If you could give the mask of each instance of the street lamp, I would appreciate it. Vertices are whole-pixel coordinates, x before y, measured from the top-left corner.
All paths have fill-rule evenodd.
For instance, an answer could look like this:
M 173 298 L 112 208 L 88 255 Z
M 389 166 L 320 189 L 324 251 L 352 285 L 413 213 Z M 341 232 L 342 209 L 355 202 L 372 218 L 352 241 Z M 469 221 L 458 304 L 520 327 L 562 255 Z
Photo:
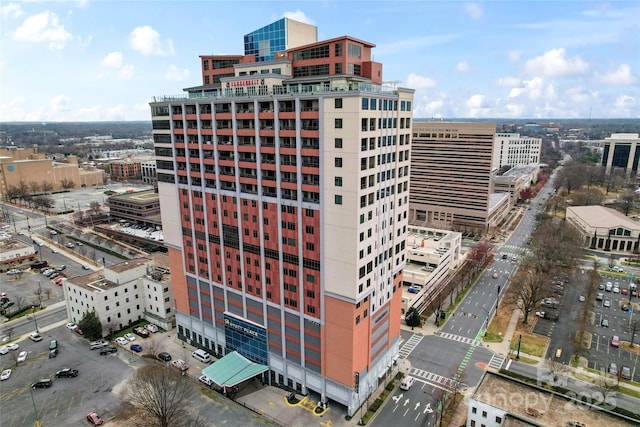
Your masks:
M 42 295 L 41 284 L 39 280 L 38 281 L 38 290 L 39 304 L 39 308 L 42 308 Z
M 34 323 L 35 323 L 36 333 L 39 333 L 39 330 L 36 317 L 36 313 L 35 306 L 32 306 L 32 311 Z
M 38 413 L 36 407 L 34 398 L 33 394 L 33 390 L 30 386 L 30 390 L 31 398 L 32 402 L 36 420 L 35 421 L 35 427 L 40 427 L 41 425 L 38 419 Z

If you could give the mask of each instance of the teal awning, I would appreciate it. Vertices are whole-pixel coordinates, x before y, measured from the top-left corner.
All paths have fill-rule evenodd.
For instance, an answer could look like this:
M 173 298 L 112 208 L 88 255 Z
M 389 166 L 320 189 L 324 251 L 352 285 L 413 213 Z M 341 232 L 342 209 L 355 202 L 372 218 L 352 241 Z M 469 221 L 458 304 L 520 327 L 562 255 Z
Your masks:
M 242 382 L 268 370 L 268 366 L 255 363 L 251 361 L 235 351 L 233 351 L 201 371 L 214 381 L 219 387 L 229 387 L 234 386 Z

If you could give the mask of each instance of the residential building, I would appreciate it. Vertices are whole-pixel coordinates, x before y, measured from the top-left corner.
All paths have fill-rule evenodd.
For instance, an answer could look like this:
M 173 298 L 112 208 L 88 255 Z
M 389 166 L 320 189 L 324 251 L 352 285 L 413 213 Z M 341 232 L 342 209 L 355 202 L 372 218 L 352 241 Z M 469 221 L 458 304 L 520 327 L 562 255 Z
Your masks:
M 604 140 L 601 165 L 605 167 L 606 173 L 610 173 L 613 168 L 619 168 L 623 169 L 628 177 L 638 175 L 638 168 L 640 161 L 640 150 L 638 146 L 640 141 L 640 134 L 636 133 L 617 133 L 612 135 Z
M 409 217 L 410 224 L 459 231 L 485 232 L 498 225 L 503 218 L 505 202 L 502 196 L 496 196 L 491 203 L 493 154 L 496 128 L 495 123 L 473 122 L 448 122 L 414 121 L 411 156 L 411 181 Z
M 544 426 L 587 427 L 585 426 L 603 425 L 614 427 L 637 425 L 637 420 L 618 414 L 606 408 L 608 402 L 602 402 L 602 395 L 594 391 L 593 397 L 588 393 L 581 394 L 579 399 L 574 392 L 571 396 L 551 391 L 544 387 L 546 382 L 554 383 L 552 373 L 549 378 L 545 378 L 537 384 L 529 384 L 506 375 L 486 371 L 469 400 L 466 427 Z M 559 378 L 560 384 L 555 381 L 555 385 L 566 386 L 566 380 Z M 592 406 L 591 397 L 594 403 L 605 403 L 601 406 Z M 610 377 L 611 385 L 615 383 L 615 379 Z
M 187 95 L 155 98 L 151 105 L 164 238 L 171 264 L 179 339 L 220 356 L 233 353 L 264 366 L 263 380 L 303 393 L 314 390 L 325 404 L 329 399 L 343 405 L 352 416 L 392 369 L 400 347 L 400 318 L 409 190 L 409 161 L 413 91 L 382 86 L 382 64 L 372 61 L 373 44 L 347 36 L 301 45 L 276 52 L 272 60 L 247 48 L 244 56 L 203 56 L 203 86 L 184 89 Z M 309 30 L 299 36 L 289 22 L 288 41 L 308 38 Z
M 573 227 L 580 233 L 584 248 L 625 253 L 630 254 L 637 253 L 640 247 L 640 223 L 613 209 L 598 205 L 592 206 L 571 206 L 566 208 L 566 222 Z
M 110 178 L 115 181 L 134 181 L 141 180 L 142 176 L 142 170 L 141 161 L 137 161 L 129 158 L 121 160 L 118 160 L 110 162 Z
M 132 259 L 83 276 L 76 276 L 65 281 L 63 287 L 69 321 L 78 323 L 87 312 L 94 310 L 101 322 L 104 336 L 122 329 L 135 322 L 145 319 L 164 329 L 171 329 L 175 323 L 174 304 L 171 289 L 168 261 L 166 255 L 154 254 L 148 257 Z
M 516 133 L 497 133 L 495 139 L 493 165 L 494 169 L 500 170 L 504 166 L 524 166 L 532 164 L 538 165 L 540 161 L 541 143 L 541 138 L 526 137 Z
M 145 161 L 141 162 L 141 176 L 142 182 L 146 184 L 150 184 L 156 186 L 157 181 L 156 172 L 156 164 L 155 160 Z

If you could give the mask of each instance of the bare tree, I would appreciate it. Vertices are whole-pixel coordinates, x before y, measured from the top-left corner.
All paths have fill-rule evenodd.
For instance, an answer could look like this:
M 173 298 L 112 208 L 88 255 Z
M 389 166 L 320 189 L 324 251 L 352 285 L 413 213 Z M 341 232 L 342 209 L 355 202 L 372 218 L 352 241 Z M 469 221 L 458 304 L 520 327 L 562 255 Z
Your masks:
M 49 300 L 51 298 L 51 294 L 52 292 L 51 288 L 45 288 L 43 291 L 44 295 L 46 296 L 46 300 Z
M 638 197 L 633 188 L 626 188 L 623 192 L 619 199 L 619 204 L 624 215 L 627 216 L 635 204 L 638 199 Z
M 552 385 L 556 383 L 561 375 L 565 375 L 571 371 L 569 367 L 562 363 L 555 361 L 551 359 L 546 359 L 544 362 L 544 366 L 548 371 L 553 382 Z
M 83 245 L 78 248 L 78 252 L 83 256 L 86 256 L 87 250 L 87 248 Z
M 49 193 L 53 190 L 53 186 L 50 182 L 46 181 L 45 180 L 42 184 L 42 189 L 44 193 Z
M 507 297 L 514 306 L 521 310 L 524 316 L 522 323 L 527 325 L 529 316 L 532 313 L 540 306 L 542 299 L 548 295 L 551 285 L 551 277 L 526 266 L 524 262 L 520 269 L 516 274 L 511 283 Z
M 92 247 L 89 251 L 89 256 L 95 263 L 97 255 L 97 254 L 95 249 L 93 248 Z
M 141 419 L 138 424 L 134 421 L 135 425 L 165 427 L 180 427 L 189 425 L 192 417 L 190 403 L 195 396 L 195 389 L 193 385 L 186 377 L 181 375 L 175 370 L 157 366 L 141 367 L 128 382 L 124 390 L 124 398 L 144 413 L 149 419 Z
M 40 185 L 39 183 L 34 181 L 30 181 L 29 183 L 30 191 L 31 189 L 31 194 L 37 194 L 40 189 Z
M 0 331 L 4 337 L 5 336 L 6 336 L 8 341 L 10 341 L 12 337 L 15 330 L 13 326 L 11 325 L 5 324 Z

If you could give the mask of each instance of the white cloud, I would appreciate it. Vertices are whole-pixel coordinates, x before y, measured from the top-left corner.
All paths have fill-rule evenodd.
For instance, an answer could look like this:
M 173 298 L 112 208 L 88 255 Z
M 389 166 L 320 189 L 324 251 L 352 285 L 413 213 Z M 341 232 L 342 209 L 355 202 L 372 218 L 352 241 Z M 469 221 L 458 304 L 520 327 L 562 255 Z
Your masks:
M 72 35 L 66 31 L 64 27 L 59 21 L 58 17 L 54 12 L 46 11 L 39 14 L 31 16 L 25 19 L 21 26 L 17 28 L 13 35 L 13 39 L 18 41 L 37 42 L 48 42 L 51 49 L 60 49 L 64 48 L 65 44 L 72 39 Z
M 171 81 L 179 82 L 188 79 L 190 76 L 190 71 L 187 69 L 180 69 L 174 65 L 171 65 L 165 74 L 165 79 Z
M 636 100 L 634 97 L 627 95 L 621 95 L 616 98 L 615 103 L 615 107 L 619 109 L 625 110 L 629 111 L 628 110 L 632 108 L 636 105 Z
M 468 62 L 463 60 L 463 61 L 458 62 L 458 63 L 455 68 L 456 71 L 461 72 L 468 72 L 472 70 L 472 68 Z
M 632 85 L 636 83 L 637 79 L 633 75 L 631 71 L 631 67 L 626 64 L 621 64 L 617 70 L 608 73 L 602 74 L 596 73 L 595 78 L 600 82 L 608 85 L 621 86 Z
M 509 61 L 513 62 L 517 62 L 520 60 L 522 53 L 522 52 L 516 50 L 512 50 L 507 53 L 507 57 Z
M 427 77 L 423 77 L 413 73 L 410 73 L 407 79 L 407 86 L 416 90 L 422 90 L 432 88 L 436 86 L 436 81 L 432 79 Z
M 473 19 L 477 20 L 483 17 L 483 11 L 481 7 L 478 3 L 465 3 L 464 5 L 464 9 L 468 16 L 469 16 Z
M 118 74 L 118 79 L 121 80 L 127 80 L 131 78 L 133 76 L 135 67 L 132 65 L 124 65 L 119 69 Z
M 507 104 L 506 106 L 507 114 L 508 116 L 513 117 L 523 117 L 525 110 L 525 109 L 524 105 L 520 104 Z
M 54 112 L 65 112 L 70 111 L 68 104 L 69 104 L 70 99 L 68 96 L 64 95 L 59 95 L 57 96 L 51 100 L 51 110 Z
M 522 82 L 520 78 L 509 76 L 505 77 L 501 77 L 496 81 L 496 85 L 500 87 L 505 87 L 509 88 L 521 86 Z
M 299 10 L 295 10 L 297 11 L 290 11 L 284 12 L 283 17 L 284 17 L 301 22 L 312 25 L 315 25 L 314 21 L 310 18 L 303 12 Z
M 478 94 L 474 94 L 466 101 L 465 105 L 470 109 L 486 108 L 487 107 L 486 102 L 486 98 L 484 95 Z
M 153 55 L 166 56 L 175 54 L 174 53 L 173 41 L 168 38 L 164 47 L 160 35 L 156 30 L 147 25 L 137 27 L 130 33 L 130 45 L 134 50 L 139 52 L 146 56 Z
M 568 99 L 573 103 L 578 103 L 583 104 L 588 103 L 591 99 L 590 94 L 585 91 L 583 87 L 573 87 L 566 89 L 565 93 Z
M 120 68 L 122 65 L 122 53 L 120 52 L 111 52 L 108 54 L 102 59 L 101 64 L 102 65 L 109 68 Z
M 540 56 L 527 60 L 524 67 L 526 72 L 534 75 L 553 76 L 565 76 L 585 73 L 590 66 L 578 56 L 571 58 L 567 57 L 565 49 L 560 48 L 549 50 Z
M 20 5 L 16 3 L 10 3 L 0 7 L 0 16 L 3 20 L 6 19 L 16 19 L 22 15 L 22 10 Z
M 530 80 L 523 80 L 521 86 L 512 88 L 508 96 L 508 99 L 514 99 L 523 96 L 532 101 L 538 101 L 543 100 L 547 101 L 556 99 L 555 90 L 552 83 L 546 83 L 542 77 L 535 77 Z

